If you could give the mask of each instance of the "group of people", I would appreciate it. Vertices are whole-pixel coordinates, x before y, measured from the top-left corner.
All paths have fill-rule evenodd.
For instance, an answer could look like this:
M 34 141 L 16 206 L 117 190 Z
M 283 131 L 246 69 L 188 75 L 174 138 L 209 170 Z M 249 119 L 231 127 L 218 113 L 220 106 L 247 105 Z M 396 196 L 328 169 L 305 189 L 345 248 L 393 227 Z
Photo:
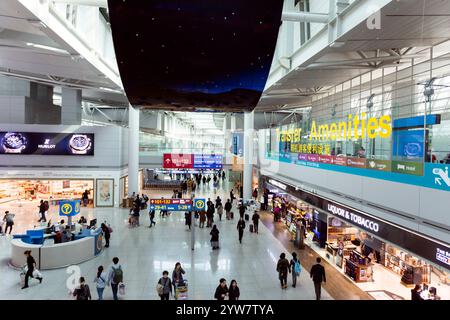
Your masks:
M 119 263 L 119 258 L 115 256 L 112 260 L 112 264 L 106 272 L 103 266 L 99 266 L 95 277 L 93 281 L 95 284 L 98 297 L 98 300 L 103 300 L 104 289 L 108 286 L 111 286 L 113 297 L 114 300 L 118 300 L 119 285 L 123 283 L 123 271 L 122 267 Z M 80 277 L 79 282 L 79 286 L 73 290 L 73 296 L 78 300 L 91 300 L 92 298 L 89 285 L 87 284 L 84 277 Z
M 148 206 L 148 202 L 149 200 L 148 196 L 144 194 L 142 194 L 141 198 L 139 194 L 135 195 L 135 193 L 133 193 L 132 198 L 134 198 L 133 204 L 130 210 L 130 214 L 129 221 L 130 226 L 139 226 L 140 224 L 140 211 L 144 209 Z

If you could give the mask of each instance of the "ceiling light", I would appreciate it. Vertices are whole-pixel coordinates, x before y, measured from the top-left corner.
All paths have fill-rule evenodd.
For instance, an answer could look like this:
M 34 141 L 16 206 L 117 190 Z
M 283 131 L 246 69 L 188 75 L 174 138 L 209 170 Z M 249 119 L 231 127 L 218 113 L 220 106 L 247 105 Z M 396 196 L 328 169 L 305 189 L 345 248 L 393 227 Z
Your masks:
M 111 92 L 118 93 L 123 93 L 122 91 L 109 88 L 103 87 L 99 87 L 100 90 Z
M 29 46 L 36 48 L 47 50 L 60 53 L 69 54 L 66 50 L 53 47 L 44 45 L 27 42 L 26 45 Z

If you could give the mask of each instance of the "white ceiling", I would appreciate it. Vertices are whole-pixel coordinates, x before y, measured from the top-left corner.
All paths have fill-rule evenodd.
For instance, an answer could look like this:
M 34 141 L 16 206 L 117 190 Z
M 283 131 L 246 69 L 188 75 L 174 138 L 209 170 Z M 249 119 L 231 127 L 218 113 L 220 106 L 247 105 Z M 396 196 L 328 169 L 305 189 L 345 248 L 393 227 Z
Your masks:
M 364 57 L 356 51 L 361 51 L 366 58 L 383 57 L 383 64 L 376 67 L 387 66 L 403 62 L 406 58 L 409 62 L 412 56 L 423 48 L 438 44 L 450 38 L 450 0 L 394 0 L 381 10 L 381 29 L 367 29 L 366 20 L 336 40 L 343 43 L 343 47 L 337 48 L 327 47 L 297 69 L 290 72 L 284 77 L 265 91 L 256 109 L 258 111 L 264 111 L 294 108 L 310 104 L 311 98 L 315 91 L 326 92 L 327 88 L 344 82 L 375 68 L 362 61 Z M 404 52 L 411 47 L 404 57 L 395 57 L 395 52 L 389 51 L 391 49 L 399 49 L 400 54 Z

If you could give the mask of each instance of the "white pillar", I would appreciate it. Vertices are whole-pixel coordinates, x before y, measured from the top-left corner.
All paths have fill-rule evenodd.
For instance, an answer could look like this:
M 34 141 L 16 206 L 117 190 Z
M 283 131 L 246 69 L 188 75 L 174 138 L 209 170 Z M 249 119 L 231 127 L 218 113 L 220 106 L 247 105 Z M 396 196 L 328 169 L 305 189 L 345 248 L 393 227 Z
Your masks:
M 139 112 L 141 112 L 130 105 L 129 108 L 129 125 L 128 148 L 128 192 L 131 196 L 134 191 L 137 195 L 140 192 L 138 179 L 139 175 Z
M 64 87 L 62 87 L 61 96 L 61 106 L 62 104 L 61 113 L 61 123 L 65 125 L 81 125 L 82 115 L 82 107 L 81 109 L 82 101 L 82 91 L 79 89 L 75 89 Z
M 254 121 L 254 112 L 244 112 L 244 151 L 243 184 L 243 199 L 251 199 L 252 195 L 252 182 L 253 160 L 253 153 Z
M 234 114 L 232 114 L 231 117 L 230 129 L 232 133 L 235 131 L 236 131 L 236 115 Z

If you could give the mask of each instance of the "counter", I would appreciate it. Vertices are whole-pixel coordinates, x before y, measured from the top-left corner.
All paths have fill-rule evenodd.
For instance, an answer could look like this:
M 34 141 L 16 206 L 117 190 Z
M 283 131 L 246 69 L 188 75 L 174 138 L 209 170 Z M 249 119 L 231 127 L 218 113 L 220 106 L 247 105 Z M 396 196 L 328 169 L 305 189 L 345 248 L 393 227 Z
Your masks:
M 39 270 L 44 270 L 60 268 L 75 264 L 78 264 L 89 260 L 100 254 L 103 248 L 103 239 L 101 230 L 99 227 L 97 230 L 88 233 L 84 232 L 73 241 L 63 243 L 47 245 L 37 245 L 25 243 L 21 238 L 11 240 L 11 265 L 18 268 L 26 263 L 26 257 L 23 252 L 27 250 L 32 250 L 32 255 L 35 259 Z

